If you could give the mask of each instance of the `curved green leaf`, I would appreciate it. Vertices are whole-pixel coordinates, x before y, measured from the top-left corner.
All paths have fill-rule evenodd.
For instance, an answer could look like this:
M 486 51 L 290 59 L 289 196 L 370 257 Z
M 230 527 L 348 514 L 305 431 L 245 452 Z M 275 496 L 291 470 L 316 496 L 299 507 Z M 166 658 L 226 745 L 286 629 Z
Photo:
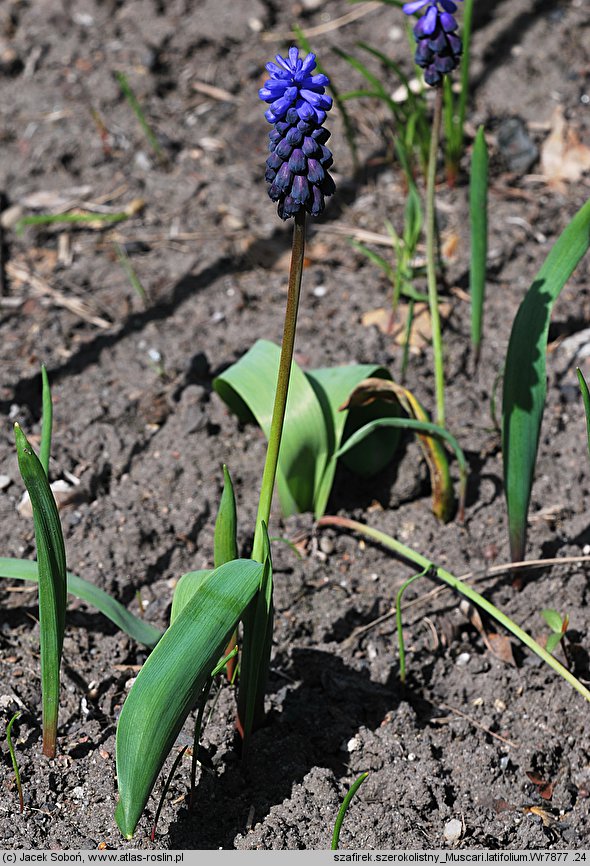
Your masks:
M 60 670 L 65 624 L 65 614 L 67 601 L 65 548 L 57 506 L 50 487 L 45 469 L 31 447 L 20 427 L 17 423 L 14 427 L 19 469 L 30 497 L 33 514 L 38 561 L 40 644 L 43 728 L 43 753 L 51 758 L 55 755 L 59 706 L 60 682 Z
M 162 634 L 156 627 L 134 615 L 121 604 L 101 589 L 71 572 L 67 572 L 67 591 L 72 595 L 96 608 L 119 628 L 139 643 L 151 648 L 155 646 Z M 0 557 L 0 578 L 24 580 L 38 583 L 38 565 L 35 561 Z
M 131 838 L 159 772 L 200 692 L 218 661 L 234 626 L 260 586 L 264 565 L 250 560 L 234 560 L 213 571 L 202 583 L 198 591 L 179 613 L 143 666 L 123 706 L 117 729 L 116 756 L 119 797 L 115 817 L 122 834 L 127 838 Z
M 505 488 L 508 512 L 510 549 L 513 562 L 523 560 L 525 553 L 527 516 L 533 480 L 546 394 L 546 348 L 552 308 L 562 289 L 590 245 L 590 199 L 572 219 L 552 248 L 520 306 L 513 324 L 506 358 L 504 379 L 502 444 Z
M 277 475 L 277 486 L 284 515 L 297 511 L 314 510 L 317 517 L 323 515 L 332 486 L 336 465 L 336 453 L 344 439 L 375 416 L 395 416 L 397 410 L 389 404 L 379 401 L 370 407 L 364 407 L 346 412 L 340 411 L 341 404 L 362 380 L 369 377 L 389 377 L 387 370 L 375 364 L 357 364 L 318 369 L 304 373 L 294 362 L 292 372 Z M 234 412 L 244 420 L 255 419 L 268 437 L 270 426 L 280 349 L 271 342 L 258 340 L 243 358 L 214 380 L 214 388 Z M 397 444 L 397 438 L 377 432 L 367 446 L 347 458 L 350 468 L 359 474 L 371 475 L 381 470 L 390 460 Z
M 293 362 L 277 475 L 277 487 L 284 515 L 312 509 L 314 500 L 314 490 L 323 473 L 327 458 L 328 446 L 325 420 L 312 388 L 301 369 Z M 268 439 L 270 430 L 280 353 L 279 347 L 268 341 L 258 340 L 242 358 L 214 380 L 213 386 L 230 408 L 243 420 L 254 417 Z
M 462 515 L 468 474 L 468 466 L 465 456 L 456 439 L 444 428 L 432 422 L 417 420 L 413 418 L 400 417 L 398 418 L 379 418 L 369 423 L 357 431 L 341 448 L 337 456 L 344 454 L 348 449 L 356 446 L 379 428 L 392 428 L 412 430 L 419 434 L 424 434 L 447 442 L 454 452 L 458 463 L 460 478 L 460 503 L 459 510 Z M 436 470 L 444 473 L 439 480 L 444 483 L 445 474 L 449 471 L 445 460 L 442 464 L 443 453 L 437 449 L 432 453 L 436 454 L 437 461 Z M 445 502 L 440 513 L 445 515 L 447 506 L 446 498 L 449 492 L 445 492 Z

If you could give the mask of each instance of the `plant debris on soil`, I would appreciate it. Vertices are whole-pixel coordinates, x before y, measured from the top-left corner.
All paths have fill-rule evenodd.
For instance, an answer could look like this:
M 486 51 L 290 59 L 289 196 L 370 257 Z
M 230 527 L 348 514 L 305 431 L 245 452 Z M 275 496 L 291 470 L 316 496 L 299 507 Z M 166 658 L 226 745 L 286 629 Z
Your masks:
M 32 519 L 18 510 L 23 493 L 11 431 L 15 419 L 38 444 L 41 407 L 40 363 L 47 364 L 55 403 L 51 477 L 67 485 L 61 505 L 69 567 L 160 628 L 167 626 L 174 584 L 185 571 L 212 566 L 214 523 L 226 461 L 236 486 L 242 555 L 249 555 L 266 440 L 257 426 L 240 424 L 212 390 L 212 380 L 261 337 L 281 341 L 291 228 L 278 219 L 263 179 L 268 127 L 256 92 L 265 78 L 264 63 L 292 43 L 291 27 L 299 23 L 338 89 L 354 89 L 361 81 L 333 48 L 354 54 L 361 39 L 392 57 L 410 74 L 411 59 L 400 9 L 375 3 L 343 22 L 352 7 L 341 0 L 199 0 L 57 3 L 8 0 L 0 8 L 1 213 L 0 350 L 0 519 L 3 556 L 36 557 Z M 489 622 L 481 625 L 449 591 L 434 594 L 427 579 L 414 582 L 403 598 L 408 681 L 399 687 L 395 618 L 390 615 L 398 589 L 412 572 L 384 551 L 356 537 L 315 527 L 311 513 L 281 519 L 276 505 L 270 534 L 297 542 L 301 560 L 288 545 L 274 544 L 276 624 L 266 726 L 255 735 L 246 767 L 235 748 L 235 689 L 221 681 L 206 725 L 198 788 L 189 811 L 190 748 L 172 781 L 153 844 L 149 837 L 165 776 L 159 781 L 132 842 L 123 841 L 115 824 L 115 729 L 122 702 L 148 652 L 80 601 L 69 604 L 57 759 L 41 757 L 39 645 L 36 588 L 10 580 L 0 586 L 0 706 L 4 725 L 20 710 L 11 732 L 25 795 L 22 815 L 7 743 L 2 737 L 0 848 L 328 849 L 339 804 L 356 777 L 370 773 L 345 816 L 341 848 L 590 848 L 590 715 L 581 697 L 521 645 L 492 653 Z M 406 437 L 394 463 L 376 478 L 360 481 L 340 467 L 328 509 L 384 530 L 457 575 L 474 572 L 489 598 L 538 639 L 549 634 L 540 610 L 551 607 L 569 616 L 568 644 L 575 674 L 589 681 L 588 565 L 572 564 L 528 571 L 519 591 L 509 573 L 486 578 L 486 569 L 509 559 L 499 433 L 493 408 L 514 313 L 553 241 L 588 196 L 590 187 L 583 147 L 590 145 L 590 37 L 587 0 L 476 2 L 467 150 L 455 188 L 447 188 L 441 164 L 438 217 L 445 253 L 447 424 L 467 454 L 471 471 L 465 523 L 441 526 L 431 513 L 427 470 L 413 437 Z M 310 228 L 296 354 L 303 368 L 354 362 L 377 363 L 399 376 L 402 350 L 392 334 L 362 319 L 390 303 L 391 289 L 382 274 L 348 243 L 361 231 L 383 234 L 387 218 L 401 231 L 405 198 L 402 173 L 391 156 L 391 120 L 379 102 L 348 102 L 357 135 L 359 166 L 355 171 L 338 112 L 330 113 L 337 193 Z M 549 388 L 531 507 L 527 555 L 533 560 L 590 553 L 590 471 L 576 365 L 589 372 L 590 271 L 585 258 L 556 304 L 550 333 Z M 475 371 L 470 353 L 468 190 L 470 137 L 484 123 L 491 150 L 489 269 L 481 361 Z M 430 411 L 434 403 L 431 347 L 422 339 L 411 355 L 406 384 Z M 130 214 L 126 220 L 14 227 L 22 216 L 75 211 Z M 526 134 L 532 158 L 515 162 L 506 143 L 506 125 L 515 120 Z M 117 81 L 124 75 L 160 144 L 155 150 Z M 193 738 L 189 719 L 164 770 Z

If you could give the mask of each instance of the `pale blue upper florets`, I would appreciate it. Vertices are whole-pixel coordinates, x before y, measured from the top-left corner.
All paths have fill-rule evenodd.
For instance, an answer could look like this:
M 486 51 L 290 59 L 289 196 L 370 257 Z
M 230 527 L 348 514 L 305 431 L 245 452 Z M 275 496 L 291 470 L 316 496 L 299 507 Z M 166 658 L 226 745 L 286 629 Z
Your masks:
M 269 197 L 278 203 L 278 214 L 285 220 L 303 209 L 316 217 L 324 208 L 324 197 L 334 194 L 334 182 L 328 171 L 333 161 L 331 152 L 325 144 L 331 134 L 322 126 L 333 101 L 324 91 L 330 80 L 323 74 L 312 75 L 315 65 L 315 54 L 309 54 L 302 60 L 296 47 L 290 47 L 287 59 L 277 54 L 275 63 L 271 62 L 265 65 L 271 76 L 259 91 L 259 97 L 269 105 L 264 117 L 275 127 L 269 134 L 269 156 L 266 163 L 266 179 L 269 184 Z

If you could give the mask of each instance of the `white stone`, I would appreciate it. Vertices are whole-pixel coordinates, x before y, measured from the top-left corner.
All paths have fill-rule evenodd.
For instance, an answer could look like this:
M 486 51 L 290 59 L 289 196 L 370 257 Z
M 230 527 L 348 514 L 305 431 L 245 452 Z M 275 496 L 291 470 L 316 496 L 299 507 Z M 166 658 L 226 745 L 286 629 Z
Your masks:
M 461 838 L 463 826 L 460 820 L 456 819 L 452 819 L 445 824 L 443 835 L 446 841 L 452 843 L 457 842 Z

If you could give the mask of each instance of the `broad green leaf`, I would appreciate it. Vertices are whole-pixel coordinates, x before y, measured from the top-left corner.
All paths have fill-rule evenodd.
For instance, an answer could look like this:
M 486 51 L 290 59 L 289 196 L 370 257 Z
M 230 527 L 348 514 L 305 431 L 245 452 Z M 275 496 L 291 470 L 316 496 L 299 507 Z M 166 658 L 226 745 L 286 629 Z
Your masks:
M 588 451 L 590 455 L 590 392 L 586 381 L 580 369 L 576 368 L 577 375 L 582 396 L 586 420 L 587 442 Z
M 299 367 L 293 362 L 277 475 L 277 487 L 284 515 L 313 509 L 315 489 L 323 474 L 328 454 L 328 443 L 324 417 L 311 385 Z M 214 388 L 233 411 L 244 421 L 254 417 L 268 439 L 270 430 L 280 353 L 280 349 L 270 341 L 258 340 L 242 358 L 213 381 Z
M 471 297 L 471 338 L 476 364 L 479 358 L 481 344 L 486 277 L 488 233 L 487 217 L 488 167 L 488 152 L 483 129 L 481 125 L 477 132 L 473 148 L 470 182 L 470 218 L 471 240 L 470 289 Z
M 229 472 L 224 464 L 223 468 L 224 478 L 224 486 L 215 526 L 214 541 L 214 567 L 216 568 L 225 563 L 238 558 L 237 531 L 237 511 L 233 486 Z
M 15 424 L 15 435 L 19 469 L 29 495 L 33 512 L 38 561 L 40 645 L 43 729 L 43 753 L 49 757 L 55 756 L 59 707 L 60 685 L 60 670 L 65 624 L 65 614 L 67 601 L 65 548 L 58 511 L 45 470 L 18 424 Z
M 251 560 L 234 560 L 215 569 L 202 583 L 198 591 L 184 607 L 167 630 L 143 666 L 123 706 L 117 727 L 116 756 L 119 797 L 115 817 L 121 832 L 127 839 L 131 838 L 158 775 L 188 715 L 221 656 L 225 645 L 236 623 L 260 586 L 264 566 Z
M 299 511 L 314 510 L 317 516 L 323 513 L 332 487 L 336 463 L 334 455 L 345 435 L 350 435 L 370 419 L 376 408 L 356 410 L 350 415 L 339 411 L 339 406 L 361 380 L 370 376 L 388 376 L 387 371 L 377 365 L 348 365 L 311 371 L 305 374 L 294 362 L 292 370 L 277 476 L 277 486 L 283 511 L 286 515 Z M 244 357 L 215 380 L 214 388 L 237 415 L 244 420 L 255 418 L 268 438 L 280 352 L 278 347 L 267 341 L 257 341 Z M 371 448 L 361 449 L 348 460 L 351 467 L 360 474 L 376 473 L 391 459 L 396 443 L 395 437 L 378 433 L 371 442 Z M 392 414 L 392 409 L 383 403 L 383 414 Z
M 96 608 L 119 628 L 135 640 L 152 649 L 161 637 L 161 632 L 154 626 L 134 615 L 121 604 L 101 589 L 71 572 L 67 572 L 67 591 L 72 595 Z M 38 564 L 34 561 L 0 557 L 0 578 L 17 579 L 38 582 Z
M 552 308 L 562 289 L 590 245 L 590 199 L 573 218 L 554 245 L 521 304 L 514 320 L 507 353 L 504 376 L 502 445 L 511 555 L 513 561 L 523 561 L 525 553 L 527 518 L 546 394 L 546 347 Z
M 172 625 L 177 617 L 186 605 L 199 590 L 204 582 L 212 573 L 213 569 L 204 569 L 185 573 L 179 580 L 174 590 L 172 605 L 170 616 L 170 624 Z

